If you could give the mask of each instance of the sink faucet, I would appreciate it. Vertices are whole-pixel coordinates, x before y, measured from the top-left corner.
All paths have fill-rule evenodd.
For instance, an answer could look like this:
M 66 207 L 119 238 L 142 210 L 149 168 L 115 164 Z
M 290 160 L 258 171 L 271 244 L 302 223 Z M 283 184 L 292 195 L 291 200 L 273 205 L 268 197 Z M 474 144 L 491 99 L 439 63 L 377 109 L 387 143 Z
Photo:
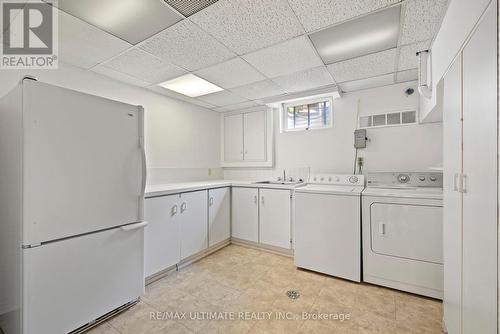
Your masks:
M 283 169 L 283 181 L 286 181 L 286 171 L 287 170 Z

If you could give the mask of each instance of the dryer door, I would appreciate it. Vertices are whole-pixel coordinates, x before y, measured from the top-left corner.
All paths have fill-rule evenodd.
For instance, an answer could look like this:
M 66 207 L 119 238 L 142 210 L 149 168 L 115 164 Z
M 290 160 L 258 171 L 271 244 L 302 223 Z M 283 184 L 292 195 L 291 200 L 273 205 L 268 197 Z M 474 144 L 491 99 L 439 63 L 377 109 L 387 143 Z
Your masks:
M 443 263 L 442 235 L 442 207 L 437 206 L 433 206 L 387 203 L 373 203 L 370 208 L 371 236 L 371 247 L 374 252 L 379 254 L 415 260 L 441 264 Z

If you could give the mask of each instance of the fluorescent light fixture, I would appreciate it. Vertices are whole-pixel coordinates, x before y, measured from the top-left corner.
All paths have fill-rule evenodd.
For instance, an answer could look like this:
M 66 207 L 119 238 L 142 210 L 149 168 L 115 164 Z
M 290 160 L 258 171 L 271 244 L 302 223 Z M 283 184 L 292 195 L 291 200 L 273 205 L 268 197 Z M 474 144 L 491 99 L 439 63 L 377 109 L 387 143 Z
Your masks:
M 379 11 L 314 33 L 309 36 L 311 40 L 325 64 L 329 64 L 396 47 L 397 45 L 400 23 L 401 5 L 396 5 L 384 10 Z
M 107 32 L 132 44 L 136 44 L 180 21 L 182 17 L 161 1 L 156 0 L 60 0 L 56 4 L 59 9 L 65 12 L 91 24 Z
M 187 74 L 176 78 L 159 84 L 161 86 L 168 89 L 190 97 L 196 97 L 216 92 L 224 90 L 222 88 L 211 83 L 195 75 L 191 74 Z

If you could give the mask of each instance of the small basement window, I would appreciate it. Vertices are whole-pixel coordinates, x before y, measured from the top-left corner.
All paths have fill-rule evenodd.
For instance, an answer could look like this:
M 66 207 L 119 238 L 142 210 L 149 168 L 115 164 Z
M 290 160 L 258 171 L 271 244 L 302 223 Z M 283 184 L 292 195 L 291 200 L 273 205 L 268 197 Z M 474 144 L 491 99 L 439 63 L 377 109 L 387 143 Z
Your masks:
M 332 98 L 323 98 L 320 99 L 290 103 L 286 103 L 282 105 L 283 121 L 283 131 L 295 131 L 328 128 L 332 126 Z

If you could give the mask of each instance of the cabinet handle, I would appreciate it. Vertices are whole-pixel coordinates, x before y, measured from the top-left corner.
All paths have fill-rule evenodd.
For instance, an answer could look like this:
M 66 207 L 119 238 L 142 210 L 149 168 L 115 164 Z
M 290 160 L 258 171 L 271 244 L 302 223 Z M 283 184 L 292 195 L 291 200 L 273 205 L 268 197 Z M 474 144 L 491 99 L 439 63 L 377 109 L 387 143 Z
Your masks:
M 379 224 L 379 235 L 381 236 L 385 236 L 386 232 L 386 224 L 381 222 Z
M 453 181 L 454 187 L 454 191 L 458 191 L 457 192 L 459 191 L 458 185 L 458 181 L 459 173 L 455 173 L 454 176 L 454 183 Z
M 461 191 L 462 193 L 466 193 L 467 191 L 467 175 L 463 174 L 462 173 L 461 184 Z
M 264 205 L 264 196 L 261 196 L 261 204 Z
M 181 205 L 181 212 L 182 214 L 185 210 L 186 212 L 187 206 L 186 201 L 185 203 L 184 201 Z
M 257 204 L 258 202 L 257 197 L 258 196 L 254 195 L 254 203 Z
M 210 197 L 209 202 L 209 206 L 212 206 L 214 202 L 214 198 L 212 197 Z
M 173 215 L 177 214 L 178 206 L 175 204 L 171 209 L 171 216 L 175 216 Z

